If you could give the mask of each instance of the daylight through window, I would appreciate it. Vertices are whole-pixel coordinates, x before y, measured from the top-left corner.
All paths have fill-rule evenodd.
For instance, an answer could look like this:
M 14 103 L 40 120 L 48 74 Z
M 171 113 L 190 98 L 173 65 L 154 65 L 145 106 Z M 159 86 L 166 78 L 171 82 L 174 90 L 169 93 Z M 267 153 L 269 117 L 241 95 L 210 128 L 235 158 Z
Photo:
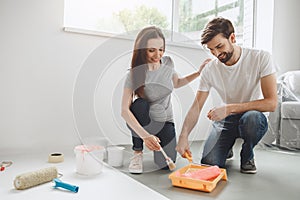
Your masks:
M 195 43 L 199 44 L 200 40 L 201 31 L 209 20 L 217 16 L 221 16 L 229 19 L 233 22 L 236 29 L 237 43 L 246 46 L 252 46 L 253 34 L 253 0 L 163 0 L 97 0 L 65 0 L 65 15 L 64 26 L 68 28 L 73 28 L 83 30 L 92 31 L 99 34 L 122 35 L 126 34 L 134 37 L 137 31 L 148 25 L 155 25 L 163 29 L 168 41 L 179 43 Z

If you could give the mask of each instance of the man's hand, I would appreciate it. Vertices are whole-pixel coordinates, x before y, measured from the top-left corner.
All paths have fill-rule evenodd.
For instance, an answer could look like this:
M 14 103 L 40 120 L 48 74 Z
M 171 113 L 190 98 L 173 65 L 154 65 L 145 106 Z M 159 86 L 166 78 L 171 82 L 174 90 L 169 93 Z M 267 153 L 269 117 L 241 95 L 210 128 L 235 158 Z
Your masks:
M 188 138 L 186 137 L 180 136 L 179 139 L 178 143 L 176 147 L 176 151 L 183 157 L 185 158 L 186 156 L 184 155 L 186 151 L 191 157 L 191 153 L 188 142 Z
M 230 113 L 230 112 L 226 105 L 224 106 L 223 106 L 211 109 L 208 113 L 207 116 L 210 120 L 215 121 L 219 121 L 227 117 Z

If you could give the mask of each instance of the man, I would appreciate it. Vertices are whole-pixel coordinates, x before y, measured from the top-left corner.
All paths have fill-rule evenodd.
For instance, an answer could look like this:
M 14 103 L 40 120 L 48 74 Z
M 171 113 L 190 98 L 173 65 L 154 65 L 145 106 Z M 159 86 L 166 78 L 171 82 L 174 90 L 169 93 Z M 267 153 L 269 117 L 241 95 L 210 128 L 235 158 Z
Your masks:
M 204 164 L 215 165 L 224 168 L 226 159 L 238 137 L 244 140 L 240 154 L 241 158 L 240 163 L 240 169 L 242 173 L 256 173 L 253 148 L 259 142 L 266 132 L 268 128 L 268 122 L 266 116 L 267 112 L 273 112 L 277 105 L 275 66 L 272 61 L 270 54 L 264 51 L 244 48 L 237 45 L 233 25 L 229 20 L 222 18 L 215 18 L 207 24 L 201 36 L 201 43 L 217 58 L 208 63 L 200 76 L 200 84 L 194 101 L 185 119 L 176 149 L 183 157 L 185 152 L 191 155 L 188 142 L 188 136 L 196 124 L 203 106 L 212 88 L 219 94 L 222 100 L 222 105 L 213 108 L 208 112 L 207 117 L 213 121 L 212 130 L 205 144 L 201 161 Z

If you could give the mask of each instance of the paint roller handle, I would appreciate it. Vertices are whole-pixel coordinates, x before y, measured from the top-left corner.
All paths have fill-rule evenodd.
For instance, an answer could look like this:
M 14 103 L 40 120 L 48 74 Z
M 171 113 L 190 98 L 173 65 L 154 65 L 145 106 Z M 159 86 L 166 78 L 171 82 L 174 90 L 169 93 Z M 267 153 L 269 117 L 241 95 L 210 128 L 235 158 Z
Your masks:
M 79 189 L 79 188 L 80 187 L 76 186 L 66 183 L 62 182 L 60 179 L 56 178 L 54 179 L 53 180 L 53 181 L 55 184 L 54 188 L 59 188 L 57 187 L 63 188 L 70 191 L 77 193 Z

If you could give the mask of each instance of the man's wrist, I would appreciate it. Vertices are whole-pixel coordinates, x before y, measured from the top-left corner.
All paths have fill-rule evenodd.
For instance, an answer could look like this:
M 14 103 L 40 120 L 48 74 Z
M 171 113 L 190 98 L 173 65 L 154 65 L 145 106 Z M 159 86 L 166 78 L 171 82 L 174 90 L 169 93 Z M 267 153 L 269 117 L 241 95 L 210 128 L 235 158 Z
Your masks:
M 188 134 L 181 133 L 179 137 L 180 138 L 184 139 L 188 139 Z
M 227 104 L 226 107 L 227 114 L 229 115 L 236 112 L 234 110 L 235 108 L 234 104 Z

